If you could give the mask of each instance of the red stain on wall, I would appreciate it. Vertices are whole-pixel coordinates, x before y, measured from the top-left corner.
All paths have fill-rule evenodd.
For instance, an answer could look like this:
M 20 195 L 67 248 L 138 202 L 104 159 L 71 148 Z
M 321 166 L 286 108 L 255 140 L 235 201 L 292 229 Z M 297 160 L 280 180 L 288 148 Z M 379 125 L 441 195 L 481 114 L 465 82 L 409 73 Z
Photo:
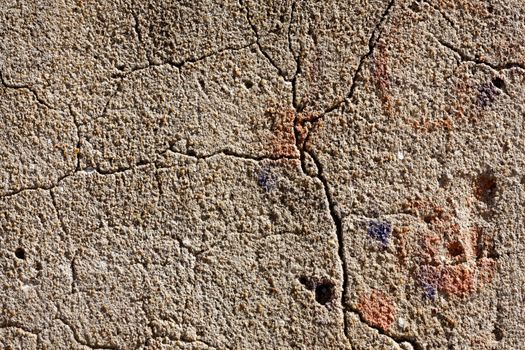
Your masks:
M 268 118 L 271 122 L 271 126 L 272 138 L 269 146 L 271 154 L 278 157 L 291 157 L 298 156 L 298 151 L 295 144 L 294 125 L 294 121 L 295 115 L 293 110 L 288 110 L 282 111 L 274 109 L 268 109 L 265 114 L 265 118 Z
M 485 234 L 481 228 L 477 226 L 466 228 L 460 226 L 453 210 L 437 206 L 425 201 L 417 201 L 406 205 L 405 209 L 419 217 L 426 227 L 422 232 L 416 251 L 419 267 L 415 278 L 426 291 L 433 289 L 444 295 L 463 298 L 472 294 L 487 284 L 491 282 L 495 274 L 496 267 L 493 238 L 489 235 Z M 490 188 L 493 186 L 489 185 L 482 188 Z
M 396 312 L 394 303 L 390 297 L 384 293 L 376 290 L 375 290 L 369 295 L 361 295 L 357 306 L 364 320 L 369 324 L 380 329 L 385 330 L 391 326 L 395 319 Z
M 439 291 L 446 295 L 464 297 L 472 293 L 476 290 L 476 282 L 474 276 L 474 271 L 472 271 L 470 267 L 465 264 L 461 264 L 457 265 L 442 266 L 442 272 L 438 287 Z
M 371 62 L 372 67 L 371 67 L 373 76 L 378 93 L 382 103 L 384 111 L 389 115 L 392 113 L 392 106 L 391 79 L 390 75 L 388 71 L 388 53 L 384 42 L 380 41 L 377 45 L 373 56 Z

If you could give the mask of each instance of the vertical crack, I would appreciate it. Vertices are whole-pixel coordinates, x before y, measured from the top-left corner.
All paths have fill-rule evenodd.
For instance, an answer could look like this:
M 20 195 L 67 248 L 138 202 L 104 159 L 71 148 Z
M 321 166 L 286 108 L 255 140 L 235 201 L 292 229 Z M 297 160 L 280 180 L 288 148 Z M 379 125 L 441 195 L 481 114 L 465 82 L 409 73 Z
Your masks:
M 347 267 L 345 254 L 345 250 L 341 215 L 336 208 L 336 204 L 332 197 L 327 179 L 324 174 L 324 169 L 315 152 L 302 151 L 303 157 L 305 152 L 309 154 L 317 168 L 318 169 L 316 177 L 321 181 L 328 204 L 330 215 L 335 225 L 338 244 L 338 255 L 342 271 L 343 279 L 342 278 L 341 304 L 343 312 L 343 331 L 346 338 L 350 340 L 348 332 L 348 326 L 346 318 L 344 314 L 346 311 L 346 304 L 345 300 L 347 293 L 348 275 L 346 267 Z
M 80 171 L 80 163 L 81 139 L 80 124 L 78 120 L 77 119 L 77 115 L 72 106 L 68 104 L 68 108 L 73 120 L 76 129 L 77 143 L 76 143 L 74 151 L 76 160 L 75 172 Z

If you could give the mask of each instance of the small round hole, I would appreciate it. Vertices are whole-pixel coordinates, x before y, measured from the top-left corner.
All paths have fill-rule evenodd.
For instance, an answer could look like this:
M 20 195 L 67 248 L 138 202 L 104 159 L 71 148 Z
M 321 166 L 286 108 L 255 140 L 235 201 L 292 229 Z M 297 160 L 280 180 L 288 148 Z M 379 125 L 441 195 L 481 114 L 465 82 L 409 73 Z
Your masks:
M 335 288 L 333 283 L 331 282 L 325 282 L 318 284 L 315 289 L 315 298 L 317 302 L 323 305 L 330 301 L 334 298 L 335 292 Z
M 17 248 L 15 251 L 15 256 L 19 259 L 24 259 L 26 258 L 26 254 L 24 249 L 22 248 Z
M 254 83 L 250 80 L 243 80 L 243 82 L 246 88 L 249 89 L 253 87 Z
M 497 88 L 501 90 L 505 88 L 505 83 L 502 78 L 496 77 L 492 80 L 492 84 Z

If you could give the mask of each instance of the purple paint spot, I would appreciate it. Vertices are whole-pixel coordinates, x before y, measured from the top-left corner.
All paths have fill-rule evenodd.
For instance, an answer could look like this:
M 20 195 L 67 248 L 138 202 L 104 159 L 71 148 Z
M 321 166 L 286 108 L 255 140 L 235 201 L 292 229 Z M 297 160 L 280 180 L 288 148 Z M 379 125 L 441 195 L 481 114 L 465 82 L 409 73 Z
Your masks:
M 500 90 L 495 86 L 493 82 L 487 82 L 478 87 L 478 92 L 477 105 L 483 108 L 488 106 L 493 103 L 497 96 L 500 94 Z
M 273 174 L 269 168 L 263 168 L 259 171 L 258 176 L 258 185 L 262 187 L 265 193 L 266 192 L 267 193 L 274 188 L 277 183 L 277 179 L 275 175 L 276 174 Z
M 388 246 L 389 241 L 389 237 L 392 232 L 392 226 L 389 222 L 375 221 L 370 221 L 368 227 L 368 235 L 378 241 L 384 247 Z
M 423 289 L 423 296 L 428 299 L 435 300 L 437 293 L 438 287 L 441 277 L 441 273 L 440 268 L 435 266 L 429 265 L 421 265 L 419 271 L 418 278 L 421 285 Z
M 435 299 L 437 295 L 437 289 L 435 286 L 428 284 L 424 283 L 423 286 L 424 297 L 428 299 L 435 300 Z

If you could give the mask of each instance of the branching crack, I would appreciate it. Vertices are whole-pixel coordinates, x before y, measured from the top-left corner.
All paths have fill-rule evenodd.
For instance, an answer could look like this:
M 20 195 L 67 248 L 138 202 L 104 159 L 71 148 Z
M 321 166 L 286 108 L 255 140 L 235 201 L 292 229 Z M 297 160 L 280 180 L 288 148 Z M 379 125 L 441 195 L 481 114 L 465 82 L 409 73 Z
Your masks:
M 5 321 L 5 322 L 0 323 L 0 329 L 6 329 L 10 328 L 14 329 L 37 336 L 39 335 L 39 332 L 38 331 L 34 331 L 26 327 L 9 321 Z
M 72 334 L 75 341 L 79 344 L 88 347 L 92 349 L 111 349 L 115 350 L 118 348 L 114 346 L 105 346 L 98 344 L 92 344 L 88 342 L 81 339 L 75 330 L 69 322 L 63 318 L 58 318 L 55 320 L 57 320 L 64 324 L 65 326 L 69 328 Z
M 345 97 L 328 108 L 320 114 L 311 118 L 299 120 L 298 115 L 301 111 L 303 106 L 297 105 L 296 98 L 296 77 L 301 68 L 299 58 L 297 58 L 298 66 L 297 64 L 298 70 L 292 82 L 294 87 L 294 94 L 293 98 L 296 111 L 296 117 L 294 121 L 294 133 L 297 145 L 300 152 L 301 164 L 304 173 L 305 171 L 305 160 L 304 149 L 308 142 L 311 132 L 307 131 L 314 129 L 317 123 L 329 113 L 339 108 L 345 101 L 349 100 L 353 97 L 357 84 L 357 79 L 363 67 L 364 62 L 372 55 L 377 44 L 383 32 L 383 24 L 388 18 L 395 3 L 395 0 L 391 0 L 382 14 L 380 20 L 376 25 L 368 41 L 368 45 L 369 49 L 367 53 L 360 58 L 357 68 L 352 79 L 352 83 L 348 92 Z M 310 124 L 308 129 L 306 122 Z
M 298 105 L 296 94 L 297 76 L 301 71 L 300 56 L 296 56 L 297 70 L 292 80 L 293 88 L 293 104 L 295 109 L 294 132 L 297 147 L 299 150 L 302 170 L 306 175 L 306 153 L 310 156 L 317 168 L 317 174 L 315 177 L 319 179 L 323 186 L 325 196 L 327 200 L 330 214 L 335 225 L 338 244 L 338 252 L 343 278 L 342 284 L 341 303 L 344 312 L 349 311 L 358 315 L 361 322 L 372 328 L 377 330 L 379 333 L 388 337 L 397 343 L 407 342 L 416 350 L 423 350 L 413 337 L 398 337 L 387 334 L 381 329 L 373 326 L 366 322 L 358 310 L 352 307 L 345 302 L 348 288 L 348 278 L 343 231 L 343 226 L 341 213 L 337 209 L 337 205 L 332 196 L 328 180 L 325 175 L 325 171 L 323 165 L 314 151 L 309 151 L 305 149 L 310 134 L 303 135 L 307 122 L 311 124 L 311 128 L 328 113 L 332 112 L 338 108 L 347 100 L 353 97 L 357 84 L 357 78 L 361 71 L 365 60 L 371 56 L 381 36 L 383 28 L 383 24 L 387 19 L 395 3 L 395 0 L 391 0 L 382 15 L 374 29 L 368 43 L 369 50 L 360 60 L 352 80 L 352 84 L 349 91 L 343 100 L 337 102 L 319 115 L 311 119 L 300 120 L 299 115 L 302 111 L 303 106 Z M 343 330 L 346 337 L 350 339 L 346 317 L 343 317 Z
M 252 21 L 250 13 L 250 10 L 248 5 L 244 3 L 244 0 L 239 0 L 239 5 L 245 9 L 246 19 L 254 34 L 256 38 L 255 42 L 258 48 L 263 55 L 268 61 L 277 71 L 279 75 L 286 81 L 290 82 L 286 74 L 272 58 L 266 51 L 262 46 L 260 40 L 260 36 L 256 25 Z
M 141 65 L 134 67 L 128 71 L 124 72 L 121 76 L 125 77 L 136 72 L 148 69 L 155 66 L 162 66 L 169 65 L 175 67 L 180 70 L 183 67 L 188 64 L 196 63 L 202 61 L 211 57 L 219 55 L 226 52 L 233 51 L 241 51 L 257 43 L 254 41 L 252 41 L 240 46 L 227 46 L 215 51 L 198 56 L 178 61 L 169 60 L 162 62 L 157 63 L 149 61 L 147 65 Z
M 169 61 L 157 63 L 151 61 L 151 60 L 148 56 L 148 63 L 144 65 L 139 65 L 134 67 L 127 71 L 123 71 L 122 73 L 118 75 L 118 79 L 116 83 L 117 87 L 107 100 L 101 113 L 97 116 L 91 120 L 91 122 L 95 121 L 106 116 L 108 112 L 109 106 L 111 102 L 120 90 L 119 86 L 123 83 L 123 79 L 129 76 L 138 72 L 143 71 L 149 69 L 153 67 L 159 67 L 168 65 L 175 67 L 180 71 L 186 64 L 196 63 L 217 55 L 230 51 L 239 51 L 247 48 L 255 44 L 255 42 L 248 42 L 250 43 L 237 47 L 225 47 L 216 51 L 196 57 L 183 60 L 179 62 Z
M 93 168 L 89 167 L 82 169 L 75 170 L 72 172 L 62 176 L 54 183 L 48 186 L 32 186 L 26 187 L 12 191 L 0 196 L 0 198 L 6 198 L 14 196 L 27 191 L 45 190 L 50 191 L 52 198 L 54 198 L 54 194 L 52 190 L 56 187 L 63 181 L 68 178 L 73 176 L 78 173 L 83 172 L 90 173 L 95 172 L 101 175 L 112 175 L 126 172 L 137 168 L 151 165 L 161 167 L 161 161 L 155 160 L 153 161 L 141 161 L 126 167 L 121 167 L 110 170 L 105 170 L 98 168 Z M 190 157 L 196 159 L 206 159 L 218 156 L 227 156 L 252 161 L 260 161 L 267 160 L 274 161 L 298 159 L 297 157 L 291 156 L 255 156 L 237 153 L 229 150 L 222 150 L 208 154 L 202 155 L 198 155 L 190 150 L 188 153 L 183 153 L 176 151 L 172 151 L 169 148 L 159 153 L 161 155 L 169 151 L 180 156 Z M 65 226 L 61 222 L 64 233 L 67 233 Z M 56 209 L 56 203 L 54 203 Z
M 49 109 L 60 112 L 60 110 L 52 106 L 39 96 L 37 92 L 35 91 L 33 87 L 27 84 L 16 84 L 8 83 L 5 79 L 2 72 L 0 72 L 0 80 L 1 84 L 7 88 L 16 89 L 23 89 L 29 91 L 34 97 L 37 102 L 42 105 Z

